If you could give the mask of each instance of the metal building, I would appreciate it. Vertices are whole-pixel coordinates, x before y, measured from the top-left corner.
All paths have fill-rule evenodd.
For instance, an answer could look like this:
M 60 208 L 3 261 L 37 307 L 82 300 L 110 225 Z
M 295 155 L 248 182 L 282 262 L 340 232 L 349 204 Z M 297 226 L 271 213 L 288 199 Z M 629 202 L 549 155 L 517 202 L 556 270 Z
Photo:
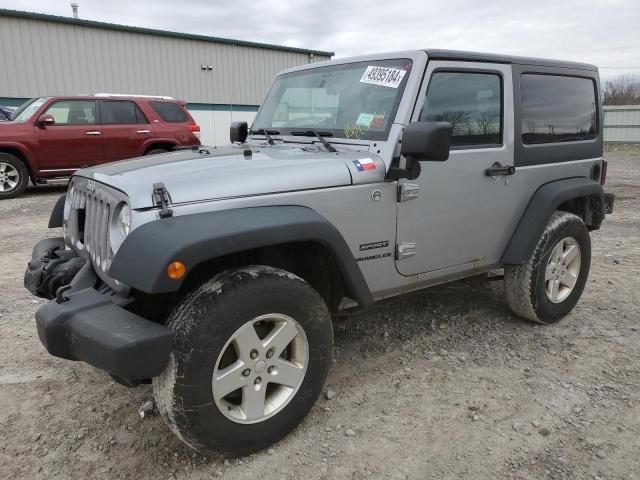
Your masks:
M 333 52 L 319 51 L 119 25 L 74 18 L 0 9 L 0 106 L 18 106 L 28 98 L 50 95 L 70 95 L 102 92 L 170 96 L 187 101 L 189 110 L 201 127 L 203 143 L 216 144 L 228 142 L 228 128 L 231 121 L 244 120 L 251 121 L 271 82 L 278 72 L 289 67 L 331 59 Z
M 640 105 L 626 105 L 624 106 L 604 106 L 604 141 L 608 143 L 628 143 L 640 144 Z

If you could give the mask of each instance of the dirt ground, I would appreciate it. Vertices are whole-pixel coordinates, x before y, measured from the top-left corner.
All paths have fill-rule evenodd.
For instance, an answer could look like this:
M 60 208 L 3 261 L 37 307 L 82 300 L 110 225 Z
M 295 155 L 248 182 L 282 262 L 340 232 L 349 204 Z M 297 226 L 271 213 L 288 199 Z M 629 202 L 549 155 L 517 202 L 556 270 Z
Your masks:
M 640 148 L 619 147 L 608 149 L 609 169 L 607 189 L 617 194 L 615 212 L 593 236 L 592 272 L 580 303 L 562 323 L 539 327 L 513 317 L 505 304 L 502 282 L 475 278 L 388 301 L 370 311 L 335 322 L 336 360 L 326 386 L 331 392 L 320 399 L 304 423 L 272 449 L 240 459 L 196 455 L 171 434 L 157 414 L 140 418 L 137 408 L 152 395 L 149 385 L 131 390 L 116 384 L 105 374 L 86 365 L 57 359 L 47 354 L 35 332 L 34 313 L 41 303 L 22 287 L 22 275 L 35 242 L 53 234 L 46 227 L 49 211 L 65 187 L 38 187 L 22 198 L 0 202 L 0 266 L 0 478 L 48 479 L 53 478 L 306 479 L 459 479 L 525 478 L 530 479 L 640 479 Z

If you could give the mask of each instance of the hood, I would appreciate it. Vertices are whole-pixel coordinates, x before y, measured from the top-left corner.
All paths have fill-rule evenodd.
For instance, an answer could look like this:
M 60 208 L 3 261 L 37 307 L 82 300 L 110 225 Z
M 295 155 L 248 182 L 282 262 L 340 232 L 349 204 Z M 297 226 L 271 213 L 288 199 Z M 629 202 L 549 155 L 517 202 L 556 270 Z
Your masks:
M 324 188 L 360 183 L 367 183 L 384 180 L 385 174 L 385 164 L 379 157 L 368 152 L 352 151 L 329 153 L 316 146 L 290 146 L 286 145 L 264 146 L 233 145 L 224 147 L 202 147 L 198 150 L 182 150 L 165 154 L 136 158 L 81 170 L 75 174 L 112 186 L 127 194 L 133 209 L 153 207 L 152 192 L 154 183 L 163 183 L 170 194 L 172 204 L 212 200 L 302 190 Z
M 4 132 L 8 133 L 13 131 L 16 129 L 24 128 L 25 124 L 23 123 L 16 123 L 12 121 L 0 121 L 0 135 Z M 30 127 L 33 128 L 33 126 Z

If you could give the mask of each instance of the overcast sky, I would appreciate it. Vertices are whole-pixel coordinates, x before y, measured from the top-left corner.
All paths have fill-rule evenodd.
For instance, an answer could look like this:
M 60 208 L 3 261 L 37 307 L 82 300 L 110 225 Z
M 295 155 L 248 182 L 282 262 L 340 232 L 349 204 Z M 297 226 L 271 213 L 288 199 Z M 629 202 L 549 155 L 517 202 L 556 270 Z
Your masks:
M 156 0 L 78 0 L 81 18 L 107 22 L 323 50 L 334 51 L 338 57 L 377 52 L 428 47 L 458 49 L 555 58 L 593 63 L 601 67 L 601 74 L 605 79 L 621 73 L 640 74 L 640 0 L 538 0 L 534 1 L 504 0 L 443 0 L 371 0 L 367 1 L 301 0 L 276 1 Z M 0 0 L 0 8 L 17 9 L 66 16 L 71 16 L 70 0 Z

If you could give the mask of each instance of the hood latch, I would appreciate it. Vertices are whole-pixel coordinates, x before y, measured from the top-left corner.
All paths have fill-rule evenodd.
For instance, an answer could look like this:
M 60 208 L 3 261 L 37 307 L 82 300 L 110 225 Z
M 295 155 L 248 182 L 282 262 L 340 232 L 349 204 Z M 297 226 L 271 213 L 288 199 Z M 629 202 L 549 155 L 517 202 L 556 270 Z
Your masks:
M 167 206 L 170 204 L 170 196 L 168 191 L 163 183 L 155 183 L 153 186 L 153 202 L 155 206 L 161 208 L 161 212 L 159 214 L 160 218 L 172 217 L 174 211 Z

